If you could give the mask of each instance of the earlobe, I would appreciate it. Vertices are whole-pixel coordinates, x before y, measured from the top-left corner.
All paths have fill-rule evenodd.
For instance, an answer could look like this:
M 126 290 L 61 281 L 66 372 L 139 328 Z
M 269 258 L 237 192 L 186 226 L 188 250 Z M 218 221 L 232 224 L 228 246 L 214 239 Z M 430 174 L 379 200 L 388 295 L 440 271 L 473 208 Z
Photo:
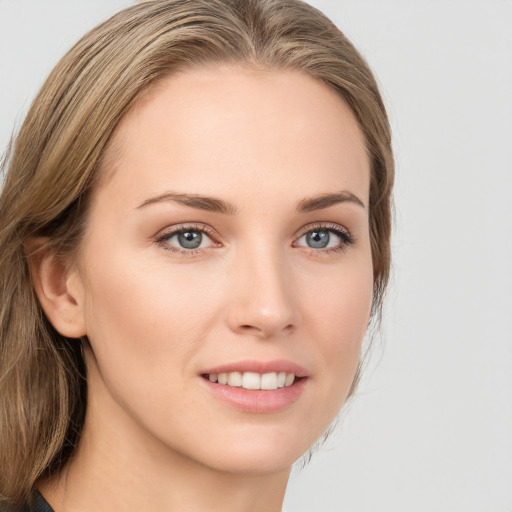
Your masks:
M 72 338 L 79 338 L 86 335 L 81 287 L 77 272 L 69 270 L 54 248 L 44 248 L 46 240 L 36 239 L 26 245 L 26 253 L 28 258 L 30 270 L 34 284 L 36 293 L 43 309 L 50 322 L 57 331 L 64 336 Z

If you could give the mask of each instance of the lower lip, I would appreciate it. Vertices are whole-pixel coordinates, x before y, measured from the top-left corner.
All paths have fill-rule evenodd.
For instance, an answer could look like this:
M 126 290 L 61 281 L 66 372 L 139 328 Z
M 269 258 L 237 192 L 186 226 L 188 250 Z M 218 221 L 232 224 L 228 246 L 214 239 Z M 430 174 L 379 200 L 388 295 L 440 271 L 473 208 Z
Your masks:
M 217 397 L 229 405 L 243 412 L 261 414 L 278 412 L 289 406 L 298 400 L 304 389 L 308 378 L 301 378 L 297 380 L 290 386 L 273 390 L 250 390 L 240 387 L 234 387 L 211 382 L 203 377 L 202 379 L 209 390 Z

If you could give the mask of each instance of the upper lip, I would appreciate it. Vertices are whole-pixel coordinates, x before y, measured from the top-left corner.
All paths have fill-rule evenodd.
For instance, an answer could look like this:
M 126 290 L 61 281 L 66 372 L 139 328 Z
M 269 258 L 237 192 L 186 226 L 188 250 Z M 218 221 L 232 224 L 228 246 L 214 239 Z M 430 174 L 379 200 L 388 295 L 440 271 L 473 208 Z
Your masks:
M 246 372 L 252 372 L 262 374 L 275 372 L 276 373 L 283 372 L 288 373 L 292 373 L 297 377 L 306 377 L 310 374 L 305 368 L 293 362 L 286 360 L 260 361 L 256 360 L 246 360 L 244 361 L 240 361 L 228 363 L 213 367 L 201 372 L 201 374 L 213 374 L 237 372 L 243 373 Z

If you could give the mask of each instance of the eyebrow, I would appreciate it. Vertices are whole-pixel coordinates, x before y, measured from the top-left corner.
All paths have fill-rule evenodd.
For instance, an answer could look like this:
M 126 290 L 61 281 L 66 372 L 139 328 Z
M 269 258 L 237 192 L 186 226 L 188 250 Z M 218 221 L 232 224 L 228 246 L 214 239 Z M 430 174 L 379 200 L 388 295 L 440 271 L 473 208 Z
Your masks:
M 164 192 L 166 193 L 147 199 L 136 208 L 139 209 L 152 204 L 171 201 L 193 208 L 222 214 L 233 215 L 237 214 L 239 210 L 235 204 L 219 199 L 207 196 L 196 194 L 190 194 L 171 192 Z M 300 201 L 297 206 L 298 213 L 306 213 L 327 208 L 341 203 L 348 202 L 353 203 L 365 209 L 364 203 L 354 194 L 346 190 L 337 193 L 323 194 L 310 198 L 305 198 Z
M 315 197 L 302 199 L 297 206 L 297 210 L 301 213 L 305 213 L 327 208 L 341 203 L 348 202 L 356 204 L 364 209 L 365 207 L 364 203 L 354 194 L 346 190 L 337 193 L 323 194 Z
M 233 204 L 223 200 L 197 194 L 188 194 L 171 192 L 167 192 L 158 196 L 145 200 L 142 204 L 137 207 L 139 209 L 152 204 L 171 201 L 193 208 L 204 210 L 217 213 L 233 215 L 238 212 L 238 208 Z

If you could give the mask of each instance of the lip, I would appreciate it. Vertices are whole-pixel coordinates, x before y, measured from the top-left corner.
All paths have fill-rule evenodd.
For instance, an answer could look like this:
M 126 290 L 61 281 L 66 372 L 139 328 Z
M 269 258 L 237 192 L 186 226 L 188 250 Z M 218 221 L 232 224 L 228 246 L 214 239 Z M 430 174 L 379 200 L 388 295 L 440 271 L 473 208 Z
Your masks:
M 200 377 L 202 383 L 208 391 L 227 405 L 245 413 L 262 414 L 276 413 L 287 408 L 299 399 L 308 381 L 308 370 L 292 362 L 284 360 L 266 361 L 241 361 L 217 366 L 201 372 Z M 210 382 L 205 376 L 212 373 L 229 373 L 232 372 L 248 372 L 263 373 L 280 372 L 293 373 L 298 378 L 291 386 L 270 390 L 248 390 L 241 387 L 236 387 Z
M 211 368 L 201 372 L 201 375 L 216 373 L 245 372 L 251 372 L 263 374 L 265 373 L 280 372 L 292 373 L 299 378 L 308 377 L 309 373 L 305 368 L 297 364 L 287 360 L 260 361 L 252 360 L 244 360 L 246 361 L 241 361 L 229 363 Z

